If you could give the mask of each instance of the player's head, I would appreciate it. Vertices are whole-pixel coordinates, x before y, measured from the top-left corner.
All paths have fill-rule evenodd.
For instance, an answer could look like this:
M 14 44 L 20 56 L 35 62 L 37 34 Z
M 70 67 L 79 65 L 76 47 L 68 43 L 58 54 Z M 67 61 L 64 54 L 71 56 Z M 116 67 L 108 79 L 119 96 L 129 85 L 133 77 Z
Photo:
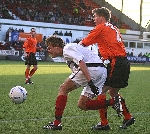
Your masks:
M 47 44 L 47 50 L 48 52 L 51 56 L 52 57 L 54 58 L 55 57 L 64 55 L 63 54 L 63 49 L 65 45 L 64 41 L 59 37 L 55 35 L 54 35 L 47 37 L 47 39 L 45 41 L 46 46 Z
M 35 36 L 36 32 L 36 29 L 35 28 L 31 28 L 30 32 L 32 36 Z
M 100 7 L 102 8 L 96 8 L 92 10 L 94 22 L 97 24 L 95 25 L 107 22 L 109 22 L 111 17 L 111 11 L 105 7 Z

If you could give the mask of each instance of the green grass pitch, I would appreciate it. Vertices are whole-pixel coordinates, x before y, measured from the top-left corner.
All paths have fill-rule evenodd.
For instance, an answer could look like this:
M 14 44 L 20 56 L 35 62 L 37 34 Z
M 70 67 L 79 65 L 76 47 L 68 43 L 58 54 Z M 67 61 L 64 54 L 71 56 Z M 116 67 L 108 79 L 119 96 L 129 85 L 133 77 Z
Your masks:
M 150 134 L 150 65 L 131 65 L 131 72 L 129 82 L 129 86 L 125 89 L 121 89 L 120 92 L 125 99 L 129 110 L 135 118 L 136 120 L 135 124 L 125 130 L 119 129 L 119 127 L 122 123 L 124 117 L 118 118 L 116 112 L 110 107 L 108 110 L 108 115 L 109 123 L 111 127 L 111 131 L 92 131 L 90 126 L 97 124 L 99 121 L 99 116 L 98 111 L 84 111 L 80 110 L 77 106 L 77 102 L 80 95 L 82 89 L 80 88 L 70 93 L 68 99 L 67 105 L 62 119 L 63 129 L 62 131 L 48 131 L 41 128 L 45 125 L 50 121 L 54 121 L 54 113 L 55 101 L 57 94 L 59 86 L 69 75 L 71 71 L 70 70 L 65 63 L 39 62 L 38 70 L 32 78 L 32 81 L 35 83 L 32 85 L 25 85 L 24 82 L 25 79 L 24 76 L 25 67 L 24 62 L 18 61 L 0 61 L 0 134 Z M 17 85 L 25 87 L 28 92 L 28 96 L 26 101 L 21 104 L 16 104 L 12 103 L 8 95 L 11 88 Z

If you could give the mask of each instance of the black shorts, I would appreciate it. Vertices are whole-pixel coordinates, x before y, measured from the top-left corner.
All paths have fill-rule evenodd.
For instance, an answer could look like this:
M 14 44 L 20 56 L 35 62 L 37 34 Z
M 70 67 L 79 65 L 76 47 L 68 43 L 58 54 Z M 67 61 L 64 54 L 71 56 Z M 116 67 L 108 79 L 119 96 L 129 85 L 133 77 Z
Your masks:
M 111 64 L 111 60 L 107 67 L 107 78 L 105 84 L 105 86 L 111 86 L 113 88 L 123 88 L 128 86 L 128 82 L 130 71 L 130 63 L 126 57 L 117 57 L 116 60 L 114 68 L 111 76 L 110 77 Z
M 25 65 L 37 65 L 37 61 L 36 58 L 35 53 L 28 53 L 28 56 L 24 59 L 27 59 L 25 61 Z

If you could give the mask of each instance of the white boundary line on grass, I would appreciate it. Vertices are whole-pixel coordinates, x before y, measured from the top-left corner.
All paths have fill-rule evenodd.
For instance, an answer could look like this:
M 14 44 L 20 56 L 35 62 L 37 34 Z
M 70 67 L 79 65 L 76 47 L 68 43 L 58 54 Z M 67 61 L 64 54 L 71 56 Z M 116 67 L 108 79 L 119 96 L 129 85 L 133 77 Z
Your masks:
M 4 123 L 13 122 L 19 122 L 30 121 L 34 121 L 47 120 L 55 118 L 53 117 L 51 118 L 38 118 L 24 119 L 10 120 L 0 120 L 0 123 Z M 67 117 L 68 116 L 62 118 L 86 118 L 88 117 L 86 116 L 69 116 Z M 150 115 L 150 112 L 144 113 L 146 112 L 141 112 L 137 113 L 131 113 L 134 115 L 142 115 L 140 114 L 146 115 Z M 99 115 L 97 114 L 98 115 L 93 115 L 87 116 L 90 117 L 94 117 Z M 110 114 L 107 116 L 113 116 L 118 114 Z

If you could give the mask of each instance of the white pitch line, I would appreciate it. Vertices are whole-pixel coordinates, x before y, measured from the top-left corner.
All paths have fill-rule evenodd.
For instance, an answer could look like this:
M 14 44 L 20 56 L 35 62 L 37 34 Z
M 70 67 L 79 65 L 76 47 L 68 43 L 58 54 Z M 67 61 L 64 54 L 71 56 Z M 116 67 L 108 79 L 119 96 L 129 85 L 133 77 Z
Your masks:
M 38 118 L 24 119 L 10 120 L 0 120 L 0 123 L 4 123 L 13 122 L 19 122 L 30 121 L 34 121 L 47 120 L 53 119 L 54 117 L 50 118 Z M 140 114 L 145 115 L 150 115 L 150 112 L 144 113 L 146 112 L 141 112 L 137 113 L 132 113 L 132 115 L 142 115 Z M 67 117 L 68 116 L 62 118 L 87 118 L 87 116 L 69 116 Z M 99 114 L 95 115 L 88 116 L 88 118 L 92 117 L 90 118 L 97 116 L 98 116 L 98 115 Z M 110 114 L 107 116 L 113 116 L 118 114 Z

